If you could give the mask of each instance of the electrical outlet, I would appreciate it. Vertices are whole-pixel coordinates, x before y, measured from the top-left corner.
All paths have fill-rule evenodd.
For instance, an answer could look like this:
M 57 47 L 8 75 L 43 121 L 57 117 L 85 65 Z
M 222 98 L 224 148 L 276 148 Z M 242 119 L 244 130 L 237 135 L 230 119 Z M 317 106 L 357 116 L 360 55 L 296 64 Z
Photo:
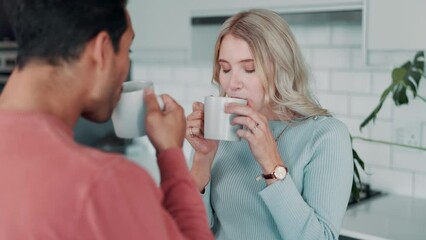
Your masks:
M 395 126 L 394 131 L 394 140 L 396 143 L 413 146 L 419 147 L 422 145 L 421 140 L 423 135 L 425 135 L 425 134 L 422 129 L 423 128 L 426 128 L 426 125 L 423 127 L 423 125 L 410 123 L 412 124 L 398 124 L 398 126 Z

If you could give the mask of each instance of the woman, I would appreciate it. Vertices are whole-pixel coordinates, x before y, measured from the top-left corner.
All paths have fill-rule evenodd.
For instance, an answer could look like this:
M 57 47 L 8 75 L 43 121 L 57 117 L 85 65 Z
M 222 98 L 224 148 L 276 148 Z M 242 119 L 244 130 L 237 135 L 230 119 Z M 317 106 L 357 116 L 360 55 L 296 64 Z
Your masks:
M 237 133 L 243 140 L 239 142 L 228 142 L 203 139 L 203 104 L 198 102 L 193 104 L 193 111 L 187 118 L 187 126 L 186 137 L 194 149 L 191 173 L 204 199 L 212 229 L 217 239 L 337 239 L 350 194 L 353 172 L 351 144 L 348 131 L 344 124 L 334 118 L 315 101 L 308 88 L 308 71 L 303 61 L 301 52 L 287 23 L 278 15 L 271 11 L 258 9 L 239 13 L 226 21 L 223 25 L 216 43 L 213 76 L 213 81 L 218 83 L 223 96 L 247 99 L 249 105 L 228 104 L 225 108 L 225 112 L 239 115 L 233 119 L 232 124 L 239 124 L 246 127 Z

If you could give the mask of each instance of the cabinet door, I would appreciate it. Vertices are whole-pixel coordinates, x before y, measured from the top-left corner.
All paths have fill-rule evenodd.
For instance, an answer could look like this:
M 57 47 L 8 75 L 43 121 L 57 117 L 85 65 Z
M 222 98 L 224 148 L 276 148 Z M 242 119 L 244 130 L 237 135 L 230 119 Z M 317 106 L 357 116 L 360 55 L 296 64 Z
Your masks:
M 188 0 L 179 0 L 179 5 L 174 1 L 165 0 L 155 1 L 148 1 L 135 0 L 129 1 L 128 10 L 131 17 L 133 26 L 135 33 L 135 38 L 132 47 L 133 52 L 132 56 L 137 59 L 162 60 L 186 60 L 181 58 L 186 58 L 189 56 L 190 42 L 190 22 Z
M 365 0 L 366 28 L 366 46 L 367 50 L 415 50 L 426 49 L 426 29 L 425 25 L 426 21 L 426 0 Z

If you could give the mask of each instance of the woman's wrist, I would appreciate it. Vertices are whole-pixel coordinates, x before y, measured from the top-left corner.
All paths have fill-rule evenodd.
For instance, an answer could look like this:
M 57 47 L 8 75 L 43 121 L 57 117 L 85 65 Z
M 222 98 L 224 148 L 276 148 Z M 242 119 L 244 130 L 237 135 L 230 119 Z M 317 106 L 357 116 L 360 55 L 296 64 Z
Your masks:
M 195 153 L 194 156 L 190 173 L 192 177 L 196 183 L 197 187 L 200 192 L 203 192 L 204 188 L 206 187 L 210 180 L 210 175 L 212 159 L 208 159 L 211 157 L 204 155 L 199 154 Z
M 277 165 L 284 165 L 284 161 L 279 157 L 275 157 L 269 161 L 262 162 L 262 164 L 260 164 L 261 169 L 263 174 L 270 174 L 274 170 Z
M 204 193 L 205 188 L 208 184 L 210 180 L 210 174 L 209 172 L 208 176 L 195 171 L 191 170 L 191 175 L 196 184 L 197 188 L 200 193 Z

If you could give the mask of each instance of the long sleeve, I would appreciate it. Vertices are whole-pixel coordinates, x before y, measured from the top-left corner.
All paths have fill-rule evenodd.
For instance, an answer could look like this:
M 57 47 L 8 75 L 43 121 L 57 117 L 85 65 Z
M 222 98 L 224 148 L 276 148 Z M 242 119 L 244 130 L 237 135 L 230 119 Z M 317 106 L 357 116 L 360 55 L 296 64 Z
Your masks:
M 139 239 L 213 239 L 207 221 L 203 203 L 189 174 L 181 149 L 171 149 L 158 154 L 158 162 L 162 180 L 160 190 L 146 171 L 128 162 L 121 163 L 102 175 L 102 179 L 97 179 L 82 207 L 81 212 L 76 220 L 75 239 L 124 239 L 128 240 Z
M 303 169 L 303 182 L 302 189 L 298 189 L 292 178 L 292 171 L 284 181 L 279 181 L 272 184 L 261 191 L 259 193 L 274 219 L 274 220 L 283 239 L 338 239 L 341 224 L 344 216 L 348 201 L 352 182 L 353 168 L 350 139 L 349 134 L 345 126 L 339 122 L 335 121 L 323 121 L 320 128 L 315 130 L 310 141 L 310 147 L 305 150 L 305 154 L 311 156 L 309 160 L 305 165 Z
M 164 200 L 163 205 L 176 221 L 178 226 L 181 231 L 185 235 L 187 239 L 213 239 L 213 236 L 208 225 L 206 217 L 206 211 L 195 184 L 189 173 L 182 150 L 181 149 L 164 152 L 158 156 L 158 161 L 161 177 L 161 185 L 164 195 Z M 172 234 L 170 239 L 175 239 Z M 179 158 L 176 160 L 172 158 Z

